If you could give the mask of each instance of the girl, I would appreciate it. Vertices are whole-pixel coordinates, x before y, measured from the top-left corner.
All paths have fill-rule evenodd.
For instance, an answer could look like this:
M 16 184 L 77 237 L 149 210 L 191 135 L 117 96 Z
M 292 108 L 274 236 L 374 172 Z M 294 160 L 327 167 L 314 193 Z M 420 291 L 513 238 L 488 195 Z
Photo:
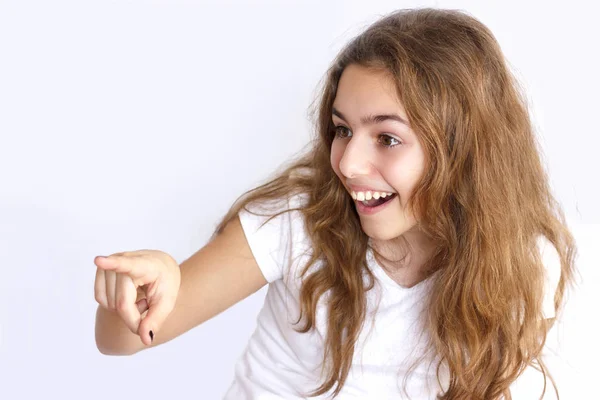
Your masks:
M 575 244 L 560 207 L 552 196 L 524 99 L 492 33 L 482 23 L 463 12 L 437 9 L 400 10 L 385 16 L 345 46 L 329 68 L 318 105 L 315 138 L 310 149 L 265 184 L 242 195 L 222 220 L 208 244 L 180 265 L 169 255 L 159 251 L 143 250 L 96 258 L 97 346 L 104 354 L 131 354 L 170 340 L 207 320 L 270 283 L 264 304 L 248 346 L 235 368 L 235 377 L 225 399 L 367 398 L 458 399 L 511 399 L 511 385 L 531 367 L 543 372 L 542 398 L 548 377 L 555 384 L 541 357 L 547 334 L 562 307 L 564 290 L 573 282 Z

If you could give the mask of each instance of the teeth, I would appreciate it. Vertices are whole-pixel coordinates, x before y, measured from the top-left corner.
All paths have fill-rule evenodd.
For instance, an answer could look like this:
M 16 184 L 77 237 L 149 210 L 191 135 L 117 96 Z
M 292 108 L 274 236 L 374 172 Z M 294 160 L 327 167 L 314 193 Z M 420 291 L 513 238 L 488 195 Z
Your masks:
M 352 190 L 351 195 L 354 200 L 363 201 L 367 201 L 372 199 L 372 198 L 376 199 L 383 198 L 393 195 L 393 193 L 389 192 L 379 192 L 375 191 L 357 192 L 353 191 Z

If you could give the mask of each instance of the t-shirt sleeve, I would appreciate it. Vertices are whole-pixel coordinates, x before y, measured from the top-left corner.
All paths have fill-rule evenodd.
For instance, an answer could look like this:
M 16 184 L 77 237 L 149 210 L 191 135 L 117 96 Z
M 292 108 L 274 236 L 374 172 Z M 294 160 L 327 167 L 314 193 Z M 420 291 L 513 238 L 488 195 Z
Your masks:
M 242 209 L 238 215 L 246 238 L 255 259 L 266 280 L 270 283 L 283 278 L 285 274 L 289 269 L 290 255 L 293 248 L 293 227 L 292 220 L 298 217 L 298 211 L 286 212 L 273 218 L 266 222 L 272 215 L 295 206 L 294 199 L 281 199 L 276 201 L 264 202 L 257 206 L 248 204 L 247 208 L 252 212 Z
M 541 255 L 541 258 L 545 268 L 545 280 L 543 304 L 542 308 L 543 314 L 546 319 L 555 317 L 554 302 L 554 297 L 560 277 L 561 271 L 560 257 L 554 246 L 546 238 L 542 236 L 539 243 Z

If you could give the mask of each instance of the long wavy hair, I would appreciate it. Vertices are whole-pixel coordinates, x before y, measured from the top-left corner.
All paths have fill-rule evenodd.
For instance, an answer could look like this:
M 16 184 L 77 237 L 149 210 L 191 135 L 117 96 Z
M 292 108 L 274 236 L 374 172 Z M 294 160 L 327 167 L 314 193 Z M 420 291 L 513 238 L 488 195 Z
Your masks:
M 558 396 L 557 385 L 541 359 L 541 352 L 554 319 L 543 319 L 544 267 L 536 242 L 541 234 L 555 247 L 560 259 L 561 273 L 553 300 L 556 316 L 562 311 L 564 290 L 574 282 L 576 248 L 559 203 L 553 198 L 530 119 L 525 95 L 508 67 L 500 47 L 490 30 L 476 19 L 462 11 L 424 8 L 396 11 L 383 16 L 342 48 L 327 72 L 311 113 L 316 130 L 308 146 L 264 183 L 239 197 L 218 225 L 213 237 L 247 205 L 307 192 L 307 202 L 300 209 L 314 250 L 302 273 L 300 318 L 306 321 L 298 331 L 304 333 L 314 328 L 317 302 L 325 292 L 329 292 L 322 384 L 309 395 L 322 395 L 335 386 L 333 397 L 337 396 L 349 373 L 356 343 L 366 317 L 366 288 L 363 273 L 374 279 L 365 262 L 370 240 L 363 231 L 353 201 L 331 167 L 330 154 L 334 133 L 332 107 L 341 73 L 350 63 L 387 73 L 392 77 L 410 123 L 425 152 L 426 168 L 408 203 L 421 229 L 437 246 L 423 267 L 433 281 L 425 308 L 429 347 L 439 358 L 436 371 L 439 381 L 441 364 L 446 363 L 449 374 L 448 387 L 437 399 L 511 399 L 509 387 L 529 364 L 543 373 L 545 393 L 548 376 Z M 309 267 L 319 260 L 321 267 L 308 274 Z

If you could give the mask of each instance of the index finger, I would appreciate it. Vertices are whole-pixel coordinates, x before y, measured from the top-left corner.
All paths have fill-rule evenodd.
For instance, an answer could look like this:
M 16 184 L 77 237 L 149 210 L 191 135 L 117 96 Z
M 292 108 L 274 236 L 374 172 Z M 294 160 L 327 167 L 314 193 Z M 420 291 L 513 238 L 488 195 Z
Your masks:
M 114 271 L 118 273 L 124 273 L 133 276 L 139 277 L 143 276 L 143 270 L 140 264 L 139 259 L 134 256 L 110 255 L 112 256 L 104 257 L 99 256 L 95 258 L 95 264 L 100 268 L 106 270 L 110 270 Z

